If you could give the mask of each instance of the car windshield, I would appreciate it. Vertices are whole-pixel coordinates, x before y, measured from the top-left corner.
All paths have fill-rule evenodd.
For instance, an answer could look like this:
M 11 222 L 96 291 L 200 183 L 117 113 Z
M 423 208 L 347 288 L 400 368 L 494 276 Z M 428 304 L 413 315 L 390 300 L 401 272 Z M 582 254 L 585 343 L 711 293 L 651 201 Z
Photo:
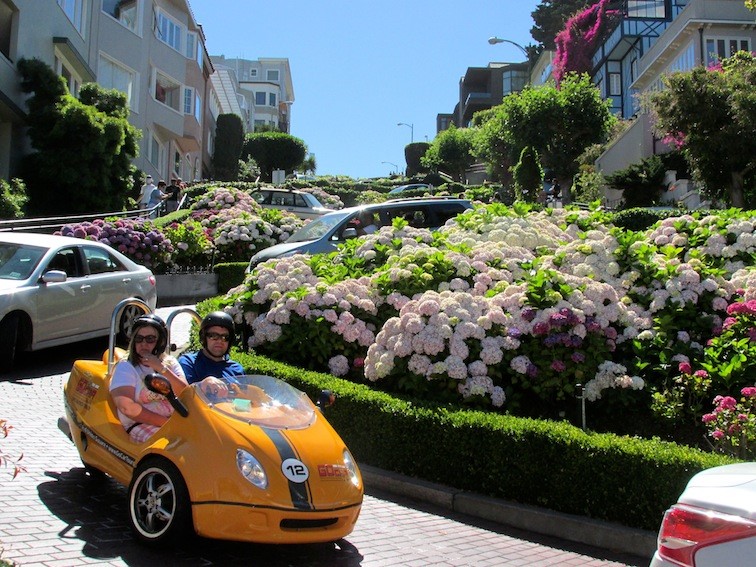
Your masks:
M 349 213 L 337 213 L 335 214 L 328 214 L 317 219 L 313 220 L 305 225 L 300 229 L 292 234 L 292 235 L 285 243 L 310 241 L 320 239 L 346 218 Z
M 45 253 L 47 249 L 18 244 L 6 243 L 0 243 L 0 279 L 17 280 L 24 280 L 28 278 L 36 267 L 42 257 Z
M 276 429 L 300 429 L 308 427 L 315 420 L 315 408 L 305 394 L 280 380 L 269 376 L 257 375 L 247 375 L 235 377 L 239 384 L 230 384 L 228 398 L 217 399 L 204 393 L 200 387 L 196 388 L 197 395 L 215 410 L 228 417 L 259 426 Z

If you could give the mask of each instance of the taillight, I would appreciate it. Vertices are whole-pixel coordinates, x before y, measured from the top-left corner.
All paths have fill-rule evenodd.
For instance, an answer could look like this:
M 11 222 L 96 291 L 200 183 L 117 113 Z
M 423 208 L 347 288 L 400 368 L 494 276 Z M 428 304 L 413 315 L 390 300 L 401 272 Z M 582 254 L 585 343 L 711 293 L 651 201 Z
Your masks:
M 665 514 L 658 538 L 658 552 L 661 557 L 682 566 L 691 567 L 695 565 L 694 554 L 699 548 L 713 544 L 734 540 L 753 535 L 751 531 L 756 529 L 756 523 L 739 517 L 715 512 L 695 507 L 677 504 L 668 510 Z

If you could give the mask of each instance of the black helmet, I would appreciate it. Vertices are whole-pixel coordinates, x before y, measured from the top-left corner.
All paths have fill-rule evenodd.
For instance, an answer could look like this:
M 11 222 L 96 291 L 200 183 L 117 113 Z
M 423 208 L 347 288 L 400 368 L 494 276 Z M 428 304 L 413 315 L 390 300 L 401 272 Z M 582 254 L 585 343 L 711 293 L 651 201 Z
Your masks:
M 205 332 L 208 328 L 216 326 L 222 327 L 229 331 L 230 338 L 227 351 L 227 353 L 235 337 L 235 327 L 233 319 L 229 314 L 223 311 L 215 311 L 205 316 L 201 322 L 199 335 L 201 344 L 206 348 L 206 343 Z
M 165 322 L 159 316 L 152 314 L 147 314 L 137 317 L 133 324 L 131 335 L 132 340 L 140 327 L 153 327 L 158 333 L 158 340 L 155 347 L 154 352 L 158 354 L 166 351 L 168 336 L 168 330 Z

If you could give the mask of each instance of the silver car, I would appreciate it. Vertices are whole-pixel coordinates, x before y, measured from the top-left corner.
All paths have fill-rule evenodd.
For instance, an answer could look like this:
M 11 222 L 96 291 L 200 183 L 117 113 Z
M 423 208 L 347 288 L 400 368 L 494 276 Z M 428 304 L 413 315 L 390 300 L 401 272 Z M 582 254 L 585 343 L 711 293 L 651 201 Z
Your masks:
M 463 199 L 433 198 L 409 198 L 392 200 L 376 204 L 371 204 L 348 208 L 326 214 L 310 222 L 293 234 L 286 242 L 263 249 L 251 258 L 247 271 L 252 270 L 257 264 L 272 258 L 291 256 L 298 253 L 314 254 L 334 252 L 339 244 L 361 235 L 359 220 L 361 213 L 366 212 L 371 213 L 373 220 L 377 227 L 391 225 L 393 218 L 400 217 L 406 219 L 411 226 L 418 228 L 438 228 L 448 220 L 472 208 L 471 202 Z
M 331 212 L 331 210 L 323 206 L 314 195 L 303 191 L 269 188 L 252 191 L 249 195 L 260 205 L 265 208 L 271 208 L 278 209 L 290 212 L 302 219 L 310 219 L 317 218 L 327 213 Z
M 102 336 L 107 336 L 114 307 L 122 300 L 129 297 L 139 297 L 154 310 L 157 300 L 156 279 L 150 270 L 134 262 L 107 245 L 83 239 L 43 234 L 0 232 L 0 371 L 10 371 L 18 352 L 32 351 Z M 119 331 L 122 337 L 128 337 L 133 319 L 142 312 L 127 310 L 120 314 Z

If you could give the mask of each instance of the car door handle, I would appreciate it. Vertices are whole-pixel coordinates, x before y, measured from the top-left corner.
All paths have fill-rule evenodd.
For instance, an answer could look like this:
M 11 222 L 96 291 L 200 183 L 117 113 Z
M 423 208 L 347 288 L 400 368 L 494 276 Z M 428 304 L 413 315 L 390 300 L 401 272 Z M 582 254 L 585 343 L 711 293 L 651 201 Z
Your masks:
M 131 282 L 133 280 L 130 278 L 123 278 L 122 281 L 125 284 L 127 284 Z
M 90 290 L 91 289 L 91 285 L 85 284 L 81 286 L 80 289 L 82 292 L 86 292 Z

